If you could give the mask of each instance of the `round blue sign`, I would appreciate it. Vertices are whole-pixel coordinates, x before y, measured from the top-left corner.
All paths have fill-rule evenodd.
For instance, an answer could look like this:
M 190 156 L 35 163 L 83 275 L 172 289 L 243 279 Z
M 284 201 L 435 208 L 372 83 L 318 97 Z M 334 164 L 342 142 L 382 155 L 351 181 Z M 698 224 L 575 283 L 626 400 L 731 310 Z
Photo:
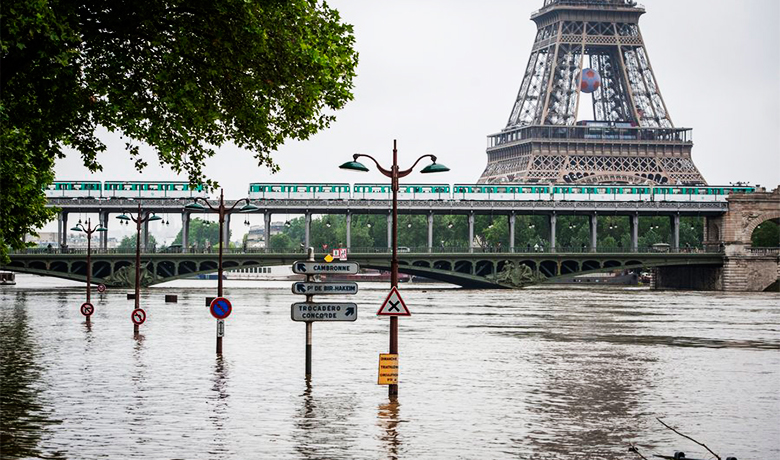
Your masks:
M 210 311 L 212 315 L 217 319 L 225 319 L 231 314 L 232 310 L 232 306 L 231 302 L 227 299 L 223 297 L 216 297 L 210 304 Z

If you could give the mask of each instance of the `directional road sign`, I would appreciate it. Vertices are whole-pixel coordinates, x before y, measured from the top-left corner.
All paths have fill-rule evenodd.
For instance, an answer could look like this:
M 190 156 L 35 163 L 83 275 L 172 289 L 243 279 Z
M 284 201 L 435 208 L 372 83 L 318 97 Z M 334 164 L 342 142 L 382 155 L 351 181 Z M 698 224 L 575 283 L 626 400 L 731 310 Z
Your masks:
M 91 316 L 94 312 L 94 307 L 90 302 L 86 302 L 81 305 L 80 309 L 81 313 L 85 316 Z
M 359 270 L 359 265 L 354 262 L 341 262 L 327 263 L 311 261 L 295 261 L 292 266 L 293 272 L 297 274 L 304 274 L 308 275 L 321 274 L 356 274 Z
M 217 337 L 224 337 L 225 331 L 225 323 L 223 319 L 219 319 L 218 321 L 217 319 Z
M 222 320 L 228 317 L 232 312 L 232 306 L 231 302 L 227 299 L 223 297 L 216 297 L 211 301 L 210 306 L 210 311 L 212 315 L 218 320 Z
M 355 321 L 357 318 L 357 305 L 354 303 L 312 303 L 301 302 L 292 304 L 291 309 L 291 316 L 293 321 L 301 321 L 305 322 L 312 321 Z
M 354 282 L 324 282 L 320 283 L 314 282 L 296 282 L 292 284 L 292 291 L 294 294 L 309 295 L 318 295 L 323 294 L 327 295 L 344 294 L 356 294 L 358 291 L 358 285 Z
M 376 315 L 389 316 L 411 316 L 411 314 L 400 295 L 400 294 L 396 287 L 393 287 Z
M 146 319 L 146 314 L 144 310 L 139 308 L 134 310 L 133 311 L 131 315 L 131 319 L 134 324 L 136 325 L 140 325 L 144 323 Z

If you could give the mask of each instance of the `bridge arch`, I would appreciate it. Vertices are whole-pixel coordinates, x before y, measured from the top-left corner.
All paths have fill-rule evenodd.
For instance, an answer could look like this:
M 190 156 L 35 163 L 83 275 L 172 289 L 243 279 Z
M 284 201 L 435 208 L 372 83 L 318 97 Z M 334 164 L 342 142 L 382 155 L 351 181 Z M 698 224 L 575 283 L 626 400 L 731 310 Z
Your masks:
M 780 225 L 780 210 L 775 212 L 767 212 L 763 213 L 759 218 L 755 219 L 746 226 L 745 232 L 748 242 L 752 243 L 754 234 L 758 228 L 763 224 L 764 226 L 768 221 L 776 225 Z

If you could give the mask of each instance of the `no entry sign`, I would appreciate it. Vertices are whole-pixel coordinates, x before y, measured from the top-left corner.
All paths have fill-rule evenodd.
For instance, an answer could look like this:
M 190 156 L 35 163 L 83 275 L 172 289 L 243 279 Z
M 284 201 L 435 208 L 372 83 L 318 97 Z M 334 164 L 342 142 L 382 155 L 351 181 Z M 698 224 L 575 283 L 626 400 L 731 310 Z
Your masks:
M 216 297 L 210 304 L 210 312 L 216 319 L 221 320 L 227 318 L 232 312 L 232 306 L 231 302 L 227 299 L 223 297 Z
M 81 305 L 80 309 L 81 313 L 85 316 L 91 316 L 94 312 L 94 307 L 91 303 L 87 302 L 86 302 Z
M 146 319 L 146 314 L 144 310 L 139 308 L 134 310 L 133 311 L 131 315 L 131 319 L 134 324 L 136 325 L 140 325 L 144 323 Z

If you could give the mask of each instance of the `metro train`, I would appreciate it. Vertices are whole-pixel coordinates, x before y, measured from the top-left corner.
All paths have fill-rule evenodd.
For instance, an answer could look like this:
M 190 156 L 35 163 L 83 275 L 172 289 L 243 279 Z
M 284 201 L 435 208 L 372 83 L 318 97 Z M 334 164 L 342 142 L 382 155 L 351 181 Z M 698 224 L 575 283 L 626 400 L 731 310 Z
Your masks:
M 497 201 L 664 201 L 687 202 L 725 202 L 727 195 L 734 193 L 754 193 L 757 187 L 749 186 L 668 186 L 611 185 L 521 184 L 401 184 L 398 196 L 399 200 L 447 200 L 466 201 L 470 200 Z M 188 198 L 199 197 L 208 198 L 208 193 L 204 186 L 191 186 L 186 182 L 145 182 L 107 181 L 103 183 L 95 181 L 56 181 L 45 190 L 46 197 L 56 198 L 82 198 L 87 197 L 103 199 L 120 198 Z M 390 184 L 357 183 L 353 185 L 346 183 L 250 183 L 248 197 L 255 200 L 271 199 L 388 200 L 392 198 Z
M 401 184 L 398 196 L 398 200 L 450 200 L 543 201 L 636 201 L 725 202 L 726 196 L 732 193 L 753 193 L 757 188 L 750 186 L 667 186 L 607 185 L 520 185 L 462 184 Z M 273 184 L 251 183 L 249 190 L 249 199 L 292 199 L 296 198 L 327 199 L 390 200 L 392 196 L 390 184 L 375 184 L 357 183 L 350 189 L 349 184 Z
M 179 198 L 208 197 L 207 191 L 202 185 L 192 186 L 187 182 L 181 181 L 154 182 L 108 181 L 103 183 L 95 181 L 64 181 L 56 180 L 45 189 L 45 196 L 53 198 L 82 198 L 86 197 L 97 198 Z

